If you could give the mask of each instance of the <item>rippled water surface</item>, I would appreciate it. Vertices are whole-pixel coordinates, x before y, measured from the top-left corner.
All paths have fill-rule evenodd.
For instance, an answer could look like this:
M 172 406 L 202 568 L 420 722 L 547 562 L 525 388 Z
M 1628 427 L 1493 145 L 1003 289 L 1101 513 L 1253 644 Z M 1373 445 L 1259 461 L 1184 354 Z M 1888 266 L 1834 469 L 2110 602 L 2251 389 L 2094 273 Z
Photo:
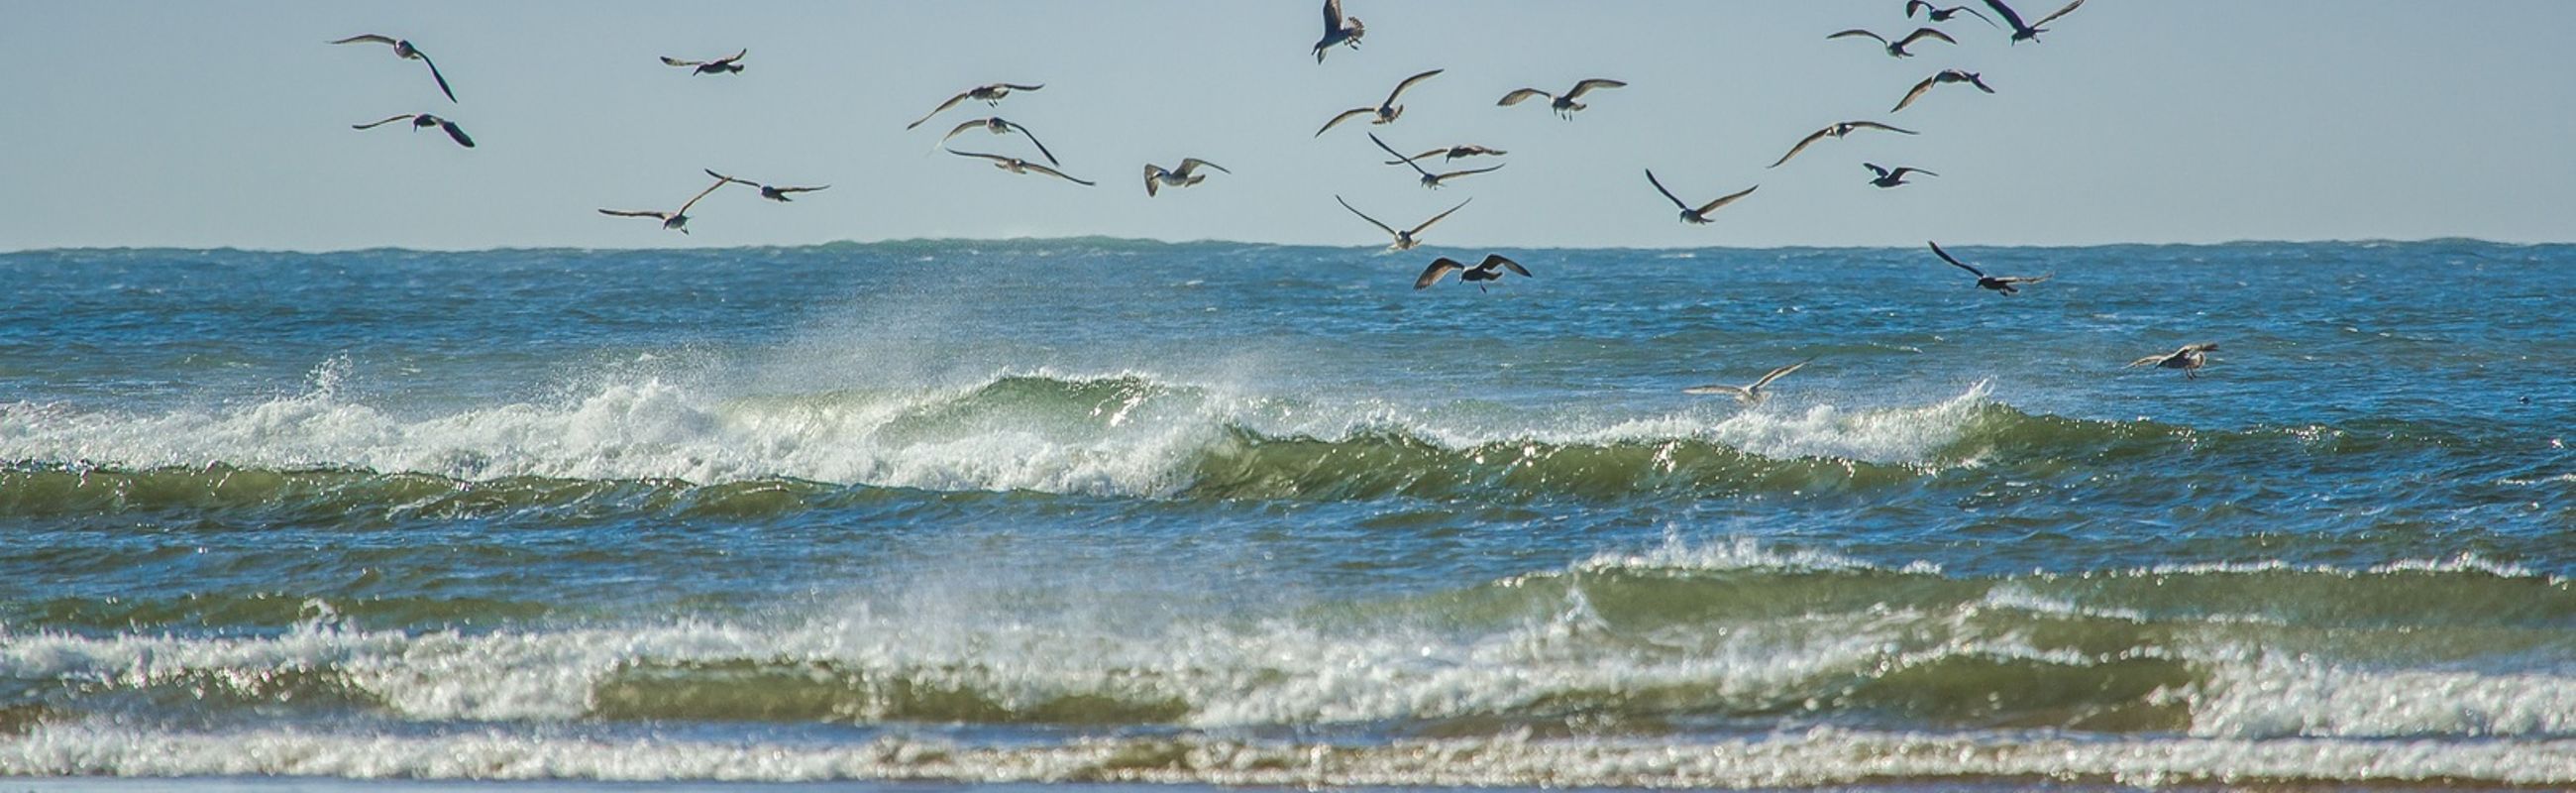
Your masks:
M 655 252 L 42 252 L 0 258 L 0 774 L 701 781 L 916 780 L 1238 784 L 1801 787 L 1852 783 L 2576 785 L 2576 384 L 2576 249 L 2462 242 L 1953 250 L 1993 271 L 2057 275 L 2013 298 L 1980 291 L 1921 250 L 1514 250 L 1537 278 L 1412 290 L 1425 256 L 1292 247 L 1082 240 Z M 1757 406 L 1681 392 L 1813 358 Z M 2221 345 L 2198 377 L 2122 364 L 2197 341 Z

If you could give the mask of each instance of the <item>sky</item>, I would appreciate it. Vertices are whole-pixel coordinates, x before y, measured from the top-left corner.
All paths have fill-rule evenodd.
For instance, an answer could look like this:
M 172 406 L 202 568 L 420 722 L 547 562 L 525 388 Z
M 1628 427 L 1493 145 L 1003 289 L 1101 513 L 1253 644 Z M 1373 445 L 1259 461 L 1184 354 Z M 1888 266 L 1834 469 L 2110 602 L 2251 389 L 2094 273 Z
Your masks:
M 2576 28 L 2576 1 L 2502 0 L 2432 4 L 2378 0 L 2092 0 L 2028 44 L 1964 16 L 1944 25 L 1961 43 L 1920 42 L 1912 59 L 1826 34 L 1856 26 L 1895 35 L 1913 29 L 1900 0 L 1345 0 L 1369 30 L 1361 46 L 1312 60 L 1321 0 L 810 2 L 0 1 L 0 47 L 14 59 L 0 88 L 0 250 L 122 246 L 278 249 L 749 246 L 897 239 L 1101 236 L 1356 246 L 1384 244 L 1384 234 L 1340 208 L 1337 195 L 1391 225 L 1408 226 L 1470 197 L 1475 202 L 1424 235 L 1435 244 L 1481 247 L 1584 247 L 2032 245 L 2466 237 L 2515 242 L 2576 241 L 2576 88 L 2561 39 Z M 956 122 L 997 114 L 1033 129 L 1086 188 L 938 152 L 938 136 Z M 1505 169 L 1426 191 L 1369 143 L 1370 130 L 1407 152 L 1462 142 L 1508 149 Z M 729 189 L 696 206 L 688 235 L 595 209 L 672 209 L 707 185 L 706 168 L 778 184 L 831 186 L 782 205 Z M 1535 103 L 1497 108 L 1498 97 L 1520 86 L 1559 91 L 1588 76 L 1625 80 L 1567 122 Z M 1407 74 L 1446 68 L 1408 93 L 1398 122 L 1313 131 L 1339 110 L 1373 104 Z M 1922 132 L 1824 141 L 1778 169 L 1765 167 L 1809 131 L 1840 120 L 1879 120 Z M 1199 186 L 1147 197 L 1141 167 L 1196 156 L 1230 168 Z M 1643 178 L 1647 167 L 1692 203 L 1761 185 L 1706 226 L 1687 226 Z M 994 108 L 964 104 L 911 131 L 903 126 L 966 87 L 993 82 L 1045 83 Z M 362 32 L 407 37 L 436 59 L 460 101 L 445 100 L 423 67 L 381 47 L 324 43 Z M 470 150 L 399 124 L 358 132 L 349 125 L 417 111 L 455 119 L 481 144 Z M 1947 67 L 1980 72 L 1998 94 L 1943 86 L 1900 113 L 1887 112 L 1913 83 Z M 660 65 L 656 56 L 713 57 L 748 48 L 744 73 L 707 77 Z M 1892 191 L 1869 187 L 1863 161 L 1938 172 Z M 1024 141 L 972 131 L 951 142 L 960 149 L 1032 156 Z M 2053 0 L 2023 0 L 2025 18 L 2055 9 Z

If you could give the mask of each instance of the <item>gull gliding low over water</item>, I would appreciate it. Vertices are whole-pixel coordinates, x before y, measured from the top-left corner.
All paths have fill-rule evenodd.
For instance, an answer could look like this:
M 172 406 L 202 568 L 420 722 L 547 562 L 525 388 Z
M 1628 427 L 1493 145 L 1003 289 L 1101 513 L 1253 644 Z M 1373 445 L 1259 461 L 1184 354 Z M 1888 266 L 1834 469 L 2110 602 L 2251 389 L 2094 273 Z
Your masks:
M 667 56 L 660 56 L 661 62 L 669 66 L 692 68 L 692 75 L 739 73 L 745 69 L 740 62 L 747 54 L 747 47 L 733 55 L 709 61 L 684 60 Z
M 2207 364 L 2207 353 L 2218 348 L 2217 343 L 2197 343 L 2186 345 L 2171 353 L 2146 356 L 2131 362 L 2126 367 L 2148 366 L 2182 370 L 2188 379 L 2196 379 L 2196 371 Z
M 1380 104 L 1374 107 L 1365 107 L 1350 109 L 1337 114 L 1315 133 L 1317 137 L 1345 120 L 1363 115 L 1373 115 L 1372 124 L 1389 124 L 1403 113 L 1404 107 L 1394 103 L 1403 92 L 1418 82 L 1442 73 L 1446 69 L 1433 69 L 1409 77 L 1399 83 Z
M 414 132 L 422 128 L 435 126 L 440 128 L 455 142 L 461 146 L 471 148 L 475 146 L 474 141 L 455 123 L 427 113 L 395 115 L 375 122 L 352 125 L 354 129 L 364 130 L 396 121 L 409 119 Z
M 1873 32 L 1862 29 L 1848 29 L 1828 35 L 1828 39 L 1851 37 L 1868 37 L 1881 43 L 1886 53 L 1892 57 L 1912 57 L 1913 53 L 1906 49 L 1915 42 L 1925 38 L 1931 38 L 1950 43 L 1957 44 L 1956 40 L 1934 28 L 1924 27 L 1917 29 L 1901 39 L 1892 41 Z
M 966 131 L 980 127 L 995 135 L 1001 135 L 1016 131 L 1029 139 L 1051 165 L 1061 165 L 1047 148 L 1024 126 L 995 116 L 960 123 L 943 136 L 939 143 L 943 146 L 950 139 Z
M 1919 134 L 1915 132 L 1871 121 L 1853 121 L 1834 124 L 1812 133 L 1801 140 L 1777 161 L 1769 166 L 1775 168 L 1786 162 L 1811 145 L 1818 141 L 1829 137 L 1838 139 L 1860 129 L 1876 129 L 1910 135 Z
M 1407 230 L 1397 230 L 1361 212 L 1337 195 L 1336 200 L 1342 204 L 1347 210 L 1388 233 L 1394 239 L 1386 250 L 1393 251 L 1409 250 L 1420 244 L 1418 235 L 1441 220 L 1472 202 L 1471 198 Z
M 1420 184 L 1427 189 L 1438 189 L 1446 179 L 1494 171 L 1504 167 L 1504 163 L 1482 168 L 1457 170 L 1435 174 L 1423 168 L 1408 158 L 1402 161 L 1420 174 Z M 1404 157 L 1386 144 L 1373 133 L 1369 133 L 1370 139 L 1391 155 L 1401 158 Z
M 720 180 L 720 184 L 729 182 L 754 187 L 762 198 L 780 202 L 791 202 L 790 194 L 828 189 L 829 185 L 806 187 L 782 187 L 729 176 L 705 168 L 707 174 Z
M 1150 163 L 1144 166 L 1145 189 L 1150 197 L 1156 196 L 1161 185 L 1179 188 L 1195 185 L 1205 180 L 1205 175 L 1193 175 L 1196 168 L 1203 166 L 1227 173 L 1232 173 L 1220 165 L 1193 157 L 1183 159 L 1177 168 L 1169 169 Z
M 1988 94 L 1995 93 L 1994 89 L 1982 82 L 1981 74 L 1955 69 L 1946 69 L 1918 83 L 1892 108 L 1891 113 L 1903 110 L 1938 84 L 1967 83 Z
M 686 226 L 689 219 L 687 212 L 697 202 L 730 182 L 721 176 L 716 181 L 693 197 L 675 212 L 598 209 L 604 215 L 627 217 L 650 217 L 660 219 L 664 229 L 679 231 L 684 234 L 688 233 Z
M 376 34 L 363 34 L 329 42 L 333 44 L 364 43 L 380 43 L 390 45 L 397 56 L 406 59 L 421 60 L 430 70 L 436 83 L 444 94 L 452 103 L 457 101 L 440 71 L 427 55 L 407 40 Z
M 1344 17 L 1340 0 L 1325 0 L 1323 6 L 1324 34 L 1313 46 L 1313 54 L 1318 64 L 1322 63 L 1329 48 L 1338 44 L 1357 50 L 1365 33 L 1365 26 L 1357 17 Z
M 1480 292 L 1487 291 L 1485 282 L 1499 281 L 1505 270 L 1526 277 L 1532 277 L 1531 273 L 1517 262 L 1498 254 L 1488 254 L 1479 264 L 1471 266 L 1447 257 L 1436 258 L 1417 278 L 1413 288 L 1417 290 L 1426 289 L 1451 272 L 1457 272 L 1462 283 L 1477 283 Z
M 1014 91 L 1030 92 L 1042 89 L 1044 84 L 1023 85 L 1019 84 L 999 83 L 979 86 L 954 95 L 921 118 L 906 126 L 907 130 L 915 128 L 942 112 L 968 100 L 982 101 L 991 106 L 997 106 L 999 101 Z
M 1927 242 L 1933 252 L 1941 259 L 1976 276 L 1978 287 L 1998 292 L 2008 296 L 2018 294 L 2017 284 L 2033 284 L 2045 281 L 2053 277 L 2053 273 L 2033 277 L 2027 276 L 1990 276 L 1980 269 L 1965 263 L 1947 253 L 1935 243 Z
M 1085 186 L 1094 186 L 1094 182 L 1077 178 L 1043 165 L 1028 162 L 1019 158 L 990 154 L 950 150 L 950 153 L 960 156 L 980 158 L 992 161 L 997 168 L 1017 174 L 1026 174 L 1032 172 L 1052 176 Z
M 1748 406 L 1757 404 L 1767 397 L 1765 389 L 1771 382 L 1796 371 L 1814 361 L 1814 357 L 1771 370 L 1752 383 L 1741 386 L 1726 384 L 1707 384 L 1683 389 L 1686 394 L 1725 394 L 1733 396 L 1740 404 Z
M 1711 222 L 1706 215 L 1722 207 L 1746 196 L 1758 189 L 1758 184 L 1735 193 L 1719 197 L 1695 209 L 1684 202 L 1659 182 L 1650 169 L 1645 170 L 1650 182 L 1661 194 L 1680 208 L 1680 220 L 1687 223 L 1698 224 L 1706 224 Z
M 1579 97 L 1590 90 L 1626 87 L 1626 82 L 1603 78 L 1588 78 L 1580 81 L 1562 95 L 1557 95 L 1533 88 L 1520 88 L 1506 94 L 1498 101 L 1497 106 L 1511 106 L 1535 96 L 1550 96 L 1550 108 L 1562 118 L 1570 120 L 1574 112 L 1582 110 L 1589 106 L 1579 102 Z

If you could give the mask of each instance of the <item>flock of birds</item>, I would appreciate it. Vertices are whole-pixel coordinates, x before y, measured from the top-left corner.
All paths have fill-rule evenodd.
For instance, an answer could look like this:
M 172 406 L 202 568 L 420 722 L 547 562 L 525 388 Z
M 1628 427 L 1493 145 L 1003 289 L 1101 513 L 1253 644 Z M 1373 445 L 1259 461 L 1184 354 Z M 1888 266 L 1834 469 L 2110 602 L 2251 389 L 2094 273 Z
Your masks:
M 996 115 L 959 122 L 934 144 L 951 155 L 984 161 L 1011 174 L 1036 174 L 1087 187 L 1097 183 L 1059 170 L 1061 163 L 1028 127 Z M 1370 131 L 1368 138 L 1392 158 L 1383 164 L 1411 168 L 1424 188 L 1439 188 L 1453 180 L 1498 171 L 1505 165 L 1453 168 L 1455 161 L 1504 156 L 1507 151 L 1474 144 L 1447 145 L 1407 156 Z M 2034 22 L 2027 22 L 2003 0 L 1983 0 L 1993 18 L 1966 6 L 1940 7 L 1924 0 L 1906 0 L 1907 19 L 1920 15 L 1933 24 L 1947 23 L 1964 14 L 2010 34 L 2010 42 L 2036 41 L 2047 25 L 2079 8 L 2086 0 L 2075 0 Z M 829 186 L 780 186 L 708 171 L 713 182 L 673 210 L 598 209 L 605 216 L 655 218 L 666 229 L 686 233 L 691 207 L 727 185 L 742 185 L 773 201 L 788 202 L 793 194 L 822 190 Z M 1482 290 L 1507 274 L 1534 277 L 1523 264 L 1496 253 L 1472 265 L 1445 256 L 1434 259 L 1414 280 L 1415 289 L 1427 289 L 1452 274 Z M 1582 100 L 1591 93 L 1626 87 L 1622 80 L 1596 77 L 1578 80 L 1560 93 L 1524 86 L 1500 96 L 1495 106 L 1508 107 L 1543 98 L 1551 112 L 1567 121 L 1590 106 Z M 1344 123 L 1365 118 L 1370 125 L 1392 125 L 1403 115 L 1405 91 L 1444 73 L 1435 68 L 1404 78 L 1376 103 L 1339 111 L 1313 134 L 1317 139 Z M 1198 157 L 1186 157 L 1170 168 L 1148 162 L 1142 170 L 1146 195 L 1198 185 L 1209 177 L 1202 170 L 1231 174 L 1224 166 Z M 1335 48 L 1357 49 L 1368 31 L 1359 18 L 1344 15 L 1341 0 L 1323 0 L 1324 32 L 1311 48 L 1318 64 Z M 1950 33 L 1927 25 L 1893 38 L 1858 27 L 1828 34 L 1826 40 L 1866 39 L 1877 43 L 1890 58 L 1913 58 L 1924 42 L 1959 43 Z M 993 83 L 959 91 L 904 128 L 912 130 L 957 107 L 978 102 L 994 108 L 1012 94 L 1042 90 L 1044 83 Z M 1767 168 L 1778 168 L 1817 144 L 1866 132 L 1917 136 L 1918 132 L 1866 119 L 1832 123 L 1801 138 Z M 1681 223 L 1710 224 L 1714 213 L 1755 193 L 1757 184 L 1694 205 L 1678 195 L 1649 169 L 1644 172 L 1651 187 L 1677 207 Z M 1426 230 L 1473 202 L 1471 198 L 1406 229 L 1388 225 L 1335 196 L 1345 209 L 1391 237 L 1388 251 L 1413 250 Z M 1951 255 L 1936 243 L 1926 243 L 1937 259 L 1972 274 L 1978 287 L 2009 297 L 2052 276 L 1994 276 Z M 408 40 L 375 33 L 334 40 L 330 44 L 383 44 L 401 59 L 421 61 L 442 93 L 454 104 L 457 96 L 429 56 Z M 994 136 L 1017 136 L 1027 141 L 1044 164 L 1016 156 L 950 148 L 953 139 L 979 128 Z M 1913 85 L 1888 112 L 1901 112 L 1941 85 L 1964 85 L 1992 95 L 1981 74 L 1946 68 Z M 2169 353 L 2143 357 L 2129 364 L 2179 370 L 2193 378 L 2217 344 L 2196 342 Z M 1714 384 L 1685 389 L 1690 393 L 1731 395 L 1748 405 L 1761 400 L 1768 384 L 1809 364 L 1807 360 L 1774 369 L 1746 386 Z M 430 113 L 411 113 L 351 126 L 362 130 L 406 120 L 413 129 L 437 127 L 459 146 L 474 147 L 474 140 L 454 122 Z M 742 73 L 746 48 L 724 57 L 701 61 L 662 55 L 662 63 L 700 76 Z M 1908 184 L 1908 176 L 1939 176 L 1923 168 L 1862 163 L 1874 176 L 1866 183 L 1884 190 Z

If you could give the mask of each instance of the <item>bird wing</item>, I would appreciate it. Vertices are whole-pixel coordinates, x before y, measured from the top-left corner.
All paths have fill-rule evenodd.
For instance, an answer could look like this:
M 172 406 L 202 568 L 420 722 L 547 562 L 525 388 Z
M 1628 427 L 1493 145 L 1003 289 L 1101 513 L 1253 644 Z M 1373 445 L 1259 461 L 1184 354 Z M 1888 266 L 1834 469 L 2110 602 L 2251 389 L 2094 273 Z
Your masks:
M 1231 174 L 1230 170 L 1211 162 L 1196 158 L 1185 158 L 1180 164 L 1177 173 L 1184 178 L 1188 177 L 1195 168 L 1203 166 Z
M 1315 137 L 1320 137 L 1320 135 L 1342 122 L 1352 117 L 1375 113 L 1375 108 L 1362 107 L 1344 111 L 1336 115 L 1315 133 Z
M 1978 18 L 1993 27 L 1997 24 L 1991 19 L 1973 9 L 1965 6 L 1961 6 L 1954 10 L 1958 11 L 1962 11 Z
M 783 193 L 797 193 L 818 191 L 828 189 L 829 185 L 822 185 L 820 186 L 774 187 L 769 188 L 772 192 Z
M 2165 360 L 2172 358 L 2182 353 L 2165 353 L 2146 356 L 2128 363 L 2125 368 L 2157 364 Z
M 1911 18 L 1916 15 L 1918 11 L 1934 9 L 1935 7 L 1924 0 L 1908 0 L 1905 7 L 1906 17 Z
M 415 46 L 414 51 L 432 73 L 434 80 L 444 95 L 454 103 L 458 101 L 454 96 L 447 82 L 435 64 L 425 53 L 420 51 Z
M 733 180 L 720 179 L 693 197 L 672 215 L 686 215 L 689 209 L 701 199 Z
M 1008 164 L 1013 158 L 992 154 L 973 152 L 966 152 L 949 149 L 944 150 L 954 155 L 986 159 L 997 163 Z
M 1796 363 L 1776 368 L 1768 372 L 1752 384 L 1746 387 L 1746 391 L 1756 391 L 1765 387 L 1773 381 L 1796 371 L 1812 362 L 1815 358 L 1810 358 Z
M 1501 169 L 1506 164 L 1498 164 L 1490 167 L 1445 172 L 1432 177 L 1435 181 L 1467 175 L 1489 172 Z
M 1039 90 L 1043 88 L 1045 84 L 1016 84 L 1004 83 L 1000 86 L 1014 91 L 1031 92 Z
M 1683 393 L 1704 395 L 1723 394 L 1731 396 L 1741 403 L 1750 404 L 1755 400 L 1753 394 L 1740 386 L 1721 384 L 1708 384 L 1683 389 Z
M 1094 186 L 1094 182 L 1073 177 L 1052 168 L 1031 163 L 1024 166 L 1028 169 L 1036 171 L 1086 186 Z
M 1167 172 L 1158 165 L 1149 163 L 1144 166 L 1143 175 L 1149 198 L 1158 194 L 1159 181 L 1158 177 Z
M 1044 145 L 1024 126 L 1016 123 L 1004 121 L 1006 127 L 1016 131 L 1028 138 L 1041 154 L 1052 165 L 1061 165 L 1058 161 Z
M 363 34 L 329 42 L 331 44 L 342 44 L 363 42 L 368 43 L 379 43 L 389 45 L 396 45 L 398 40 L 392 37 L 378 34 Z
M 711 64 L 729 64 L 744 58 L 747 54 L 747 48 L 743 48 L 734 55 L 712 61 Z
M 1922 27 L 1914 31 L 1896 44 L 1898 48 L 1902 49 L 1923 38 L 1931 38 L 1954 44 L 1958 43 L 1955 39 L 1934 28 Z
M 1882 179 L 1889 177 L 1891 172 L 1887 169 L 1874 164 L 1865 162 L 1864 167 L 1874 173 L 1875 177 Z
M 1534 277 L 1527 269 L 1515 261 L 1498 254 L 1488 254 L 1479 264 L 1477 269 L 1489 271 L 1499 266 L 1524 277 Z
M 959 93 L 944 102 L 920 119 L 906 126 L 907 130 L 917 127 L 934 116 L 964 101 L 971 95 L 972 91 Z
M 1498 101 L 1497 106 L 1510 106 L 1534 96 L 1552 96 L 1545 92 L 1537 89 L 1523 88 L 1509 92 Z
M 2014 276 L 1997 278 L 1996 280 L 2006 283 L 2027 284 L 2033 284 L 2047 281 L 2053 277 L 2053 272 L 2039 276 Z
M 1370 223 L 1382 229 L 1392 237 L 1398 237 L 1403 236 L 1394 229 L 1361 212 L 1347 203 L 1347 201 L 1336 195 L 1336 200 L 1342 204 L 1346 209 Z
M 1864 29 L 1849 29 L 1830 34 L 1825 38 L 1829 39 L 1858 36 L 1868 37 L 1877 41 L 1883 45 L 1887 44 L 1887 40 L 1878 34 Z
M 1744 190 L 1715 199 L 1696 210 L 1700 214 L 1706 214 L 1746 196 L 1758 189 L 1758 184 Z
M 605 215 L 628 217 L 652 217 L 660 219 L 668 219 L 668 213 L 657 211 L 644 211 L 612 210 L 603 208 L 596 210 Z
M 1324 28 L 1328 35 L 1341 29 L 1344 25 L 1340 0 L 1326 0 L 1323 6 Z
M 1766 167 L 1778 167 L 1817 141 L 1831 134 L 1832 128 L 1828 127 L 1812 133 L 1801 140 L 1773 164 Z
M 1413 287 L 1418 290 L 1427 288 L 1449 273 L 1465 269 L 1465 265 L 1449 257 L 1438 257 L 1417 277 Z
M 716 172 L 711 169 L 701 169 L 706 173 L 712 177 L 725 182 L 737 182 L 749 185 L 755 183 L 749 180 L 745 180 L 729 176 Z
M 1927 78 L 1913 86 L 1903 98 L 1891 109 L 1891 113 L 1902 110 L 1931 89 L 1939 80 L 1939 74 L 1934 76 Z
M 1393 105 L 1398 97 L 1402 93 L 1418 82 L 1442 73 L 1446 69 L 1433 69 L 1409 77 L 1399 83 L 1390 93 L 1384 103 L 1386 105 Z
M 1472 197 L 1451 208 L 1423 222 L 1407 232 L 1412 235 L 1419 235 L 1433 225 L 1471 202 Z
M 2083 4 L 2084 0 L 2075 0 L 2066 6 L 2042 18 L 2031 27 L 2037 28 L 2044 26 L 2050 22 L 2071 12 Z
M 470 148 L 475 147 L 475 143 L 458 125 L 451 121 L 442 120 L 438 123 L 442 130 L 454 141 L 463 147 Z
M 1424 169 L 1417 163 L 1394 150 L 1371 132 L 1367 134 L 1375 144 L 1392 155 L 1403 159 L 1405 164 L 1409 166 L 1426 177 L 1436 178 L 1431 173 Z
M 1652 185 L 1665 197 L 1681 209 L 1688 210 L 1689 206 L 1676 196 L 1654 176 L 1649 168 L 1645 172 Z
M 669 66 L 678 67 L 692 67 L 701 65 L 705 62 L 699 61 L 684 60 L 667 56 L 660 56 L 660 61 Z
M 2016 32 L 2030 30 L 2031 26 L 2025 24 L 2018 14 L 2001 0 L 1985 0 L 1986 5 L 2004 19 Z
M 1866 121 L 1849 122 L 1850 126 L 1857 128 L 1868 128 L 1877 129 L 1911 135 L 1920 134 L 1914 131 L 1895 127 L 1876 122 Z
M 1965 270 L 1981 278 L 1985 278 L 1986 274 L 1982 270 L 1961 261 L 1948 254 L 1934 242 L 1927 242 L 1933 252 L 1942 259 L 1952 265 Z
M 1621 81 L 1602 78 L 1592 78 L 1580 81 L 1564 95 L 1569 99 L 1576 99 L 1588 91 L 1598 88 L 1618 88 L 1628 85 Z
M 389 123 L 399 120 L 407 120 L 413 118 L 415 114 L 398 114 L 381 120 L 364 124 L 360 124 L 352 125 L 353 129 L 358 129 L 362 130 Z
M 1922 169 L 1908 166 L 1901 166 L 1886 174 L 1900 179 L 1905 175 L 1910 173 L 1919 174 L 1930 176 L 1940 176 L 1937 173 Z
M 954 127 L 940 138 L 942 144 L 955 136 L 971 129 L 987 126 L 993 119 L 987 118 L 985 119 L 978 119 L 962 122 Z

